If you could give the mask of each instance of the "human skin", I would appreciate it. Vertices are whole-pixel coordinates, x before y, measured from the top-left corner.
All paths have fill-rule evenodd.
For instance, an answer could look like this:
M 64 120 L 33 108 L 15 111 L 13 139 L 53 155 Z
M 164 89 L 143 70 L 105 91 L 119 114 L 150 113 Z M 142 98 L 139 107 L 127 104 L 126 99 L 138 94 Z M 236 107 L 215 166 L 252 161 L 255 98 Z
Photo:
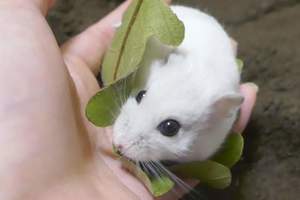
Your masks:
M 103 55 L 113 36 L 114 30 L 112 25 L 119 21 L 129 2 L 125 2 L 118 9 L 63 45 L 59 47 L 47 22 L 45 16 L 53 1 L 48 0 L 1 0 L 0 5 L 0 145 L 0 199 L 11 200 L 33 200 L 37 199 L 42 200 L 81 200 L 118 199 L 127 200 L 142 199 L 148 200 L 153 199 L 141 183 L 121 168 L 119 161 L 112 157 L 107 153 L 110 149 L 109 129 L 96 128 L 88 122 L 84 114 L 85 106 L 90 97 L 100 90 L 95 77 Z M 241 86 L 241 90 L 247 100 L 243 106 L 241 119 L 236 127 L 238 132 L 244 129 L 254 104 L 257 90 L 252 84 L 245 84 Z

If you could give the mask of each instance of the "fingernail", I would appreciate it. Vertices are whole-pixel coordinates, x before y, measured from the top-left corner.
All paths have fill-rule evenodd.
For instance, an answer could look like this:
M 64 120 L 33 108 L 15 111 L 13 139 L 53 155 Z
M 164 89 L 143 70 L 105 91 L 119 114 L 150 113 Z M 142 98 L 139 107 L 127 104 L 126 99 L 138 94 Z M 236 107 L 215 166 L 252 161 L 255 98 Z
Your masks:
M 122 22 L 116 22 L 118 23 L 114 23 L 113 26 L 112 24 L 113 28 L 117 29 L 118 28 L 122 25 Z
M 259 92 L 259 86 L 256 84 L 252 82 L 247 82 L 249 83 L 245 83 L 245 84 L 253 89 L 256 93 Z

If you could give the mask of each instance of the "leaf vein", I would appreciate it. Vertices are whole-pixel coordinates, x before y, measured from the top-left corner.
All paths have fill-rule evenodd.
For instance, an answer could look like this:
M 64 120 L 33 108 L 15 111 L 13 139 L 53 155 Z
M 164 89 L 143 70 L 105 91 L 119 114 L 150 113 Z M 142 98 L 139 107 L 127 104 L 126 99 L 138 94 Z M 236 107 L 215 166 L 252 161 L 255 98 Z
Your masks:
M 125 48 L 131 31 L 141 7 L 144 0 L 139 0 L 137 6 L 131 19 L 130 20 L 128 27 L 125 34 L 124 39 L 121 46 L 120 53 L 118 57 L 114 73 L 113 78 L 113 80 L 116 80 L 117 78 L 117 76 L 120 66 L 121 59 L 123 55 L 124 51 Z

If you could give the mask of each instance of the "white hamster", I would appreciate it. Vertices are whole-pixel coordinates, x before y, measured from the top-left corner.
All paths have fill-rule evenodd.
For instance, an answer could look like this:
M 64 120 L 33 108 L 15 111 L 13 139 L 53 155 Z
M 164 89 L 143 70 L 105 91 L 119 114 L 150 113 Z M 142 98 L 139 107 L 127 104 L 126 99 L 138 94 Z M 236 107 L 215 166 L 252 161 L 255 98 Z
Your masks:
M 135 161 L 147 161 L 170 160 L 183 162 L 207 159 L 219 149 L 230 131 L 235 119 L 243 98 L 239 92 L 240 74 L 237 66 L 234 49 L 230 38 L 219 23 L 212 17 L 198 10 L 182 6 L 171 6 L 172 9 L 185 26 L 185 38 L 181 45 L 165 59 L 158 59 L 151 63 L 150 74 L 145 87 L 135 97 L 131 97 L 125 102 L 113 127 L 113 142 L 121 154 Z

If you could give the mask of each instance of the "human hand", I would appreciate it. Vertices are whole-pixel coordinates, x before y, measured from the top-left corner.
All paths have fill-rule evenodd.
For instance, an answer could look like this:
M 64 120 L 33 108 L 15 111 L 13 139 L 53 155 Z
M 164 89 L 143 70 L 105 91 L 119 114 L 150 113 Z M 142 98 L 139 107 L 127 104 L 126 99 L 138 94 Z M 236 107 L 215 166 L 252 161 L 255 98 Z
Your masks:
M 60 47 L 59 48 L 52 33 L 44 17 L 53 1 L 49 0 L 5 0 L 0 2 L 0 56 L 1 60 L 0 71 L 0 199 L 12 200 L 19 199 L 43 199 L 68 200 L 84 199 L 88 200 L 111 199 L 153 199 L 141 183 L 121 168 L 120 163 L 105 153 L 110 147 L 109 138 L 109 129 L 96 128 L 87 121 L 85 115 L 85 106 L 90 97 L 100 89 L 95 78 L 103 55 L 112 38 L 114 31 L 112 25 L 119 21 L 129 2 L 125 3 L 109 15 Z M 246 106 L 253 105 L 255 92 L 250 86 L 244 85 L 244 93 L 252 99 Z M 246 116 L 240 124 L 245 127 Z M 251 108 L 246 111 L 251 114 Z

